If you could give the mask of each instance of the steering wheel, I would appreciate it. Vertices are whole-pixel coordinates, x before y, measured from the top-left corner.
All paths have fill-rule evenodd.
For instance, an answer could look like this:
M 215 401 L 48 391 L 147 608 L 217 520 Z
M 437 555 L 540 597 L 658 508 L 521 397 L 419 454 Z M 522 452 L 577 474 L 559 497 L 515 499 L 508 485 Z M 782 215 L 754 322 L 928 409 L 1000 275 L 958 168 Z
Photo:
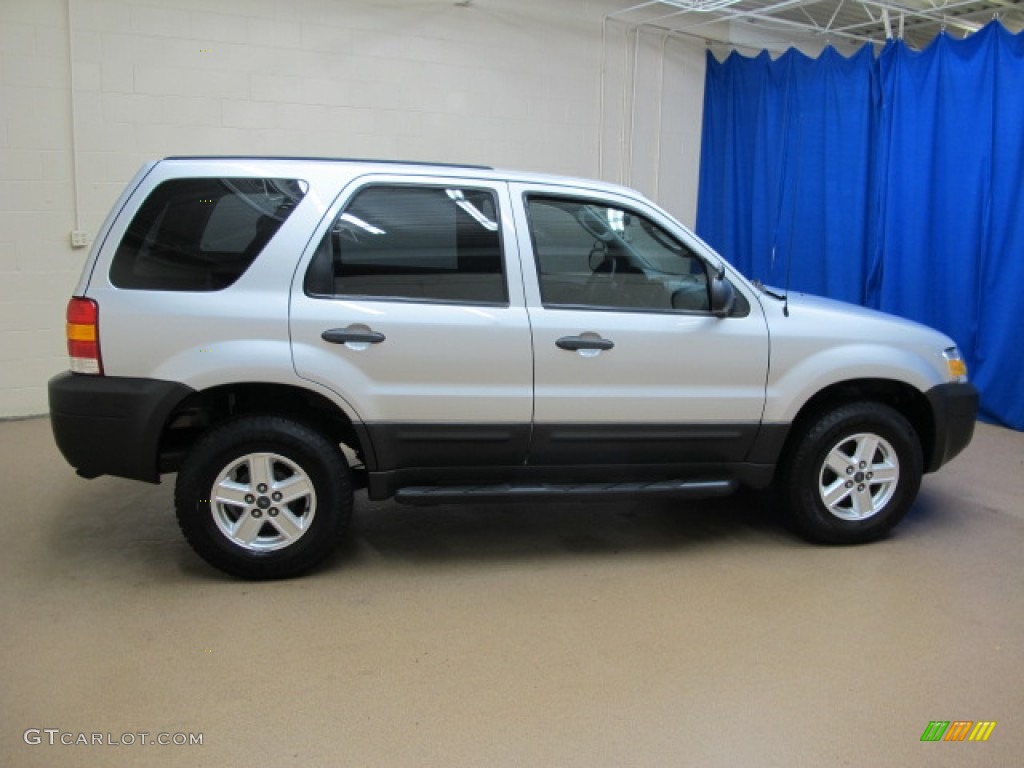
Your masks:
M 588 257 L 588 265 L 591 270 L 592 274 L 599 274 L 614 277 L 617 269 L 617 259 L 613 257 L 609 258 L 607 246 L 604 242 L 597 242 L 592 248 Z

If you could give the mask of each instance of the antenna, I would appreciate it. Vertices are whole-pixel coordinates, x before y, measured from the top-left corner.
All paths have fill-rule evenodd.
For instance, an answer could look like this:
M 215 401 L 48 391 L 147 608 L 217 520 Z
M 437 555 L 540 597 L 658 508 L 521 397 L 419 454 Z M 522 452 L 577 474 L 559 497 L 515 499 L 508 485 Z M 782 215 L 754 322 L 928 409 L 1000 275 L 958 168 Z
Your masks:
M 794 228 L 792 225 L 789 240 L 786 258 L 787 262 L 784 289 L 784 297 L 783 312 L 784 316 L 788 318 L 790 314 L 788 305 L 790 288 L 790 280 L 792 264 L 793 240 L 793 232 Z M 799 175 L 796 183 L 798 189 L 799 183 Z M 792 218 L 795 220 L 795 212 Z
M 799 200 L 800 180 L 799 168 L 795 173 L 794 190 L 794 202 L 791 215 L 791 223 L 788 241 L 786 257 L 786 271 L 784 289 L 784 298 L 783 313 L 785 317 L 789 318 L 789 299 L 793 254 L 793 244 L 795 233 L 796 207 Z M 798 117 L 797 123 L 798 129 L 798 138 L 803 138 L 799 135 L 802 131 L 803 120 Z
M 799 190 L 800 178 L 799 173 L 795 172 L 796 178 L 794 184 L 794 203 L 791 214 L 791 222 L 786 255 L 786 270 L 783 294 L 783 313 L 785 317 L 789 318 L 789 295 L 792 265 L 793 240 L 795 232 L 796 202 L 799 198 Z M 786 185 L 783 183 L 783 190 L 780 195 L 777 212 L 775 234 L 772 247 L 772 267 L 773 271 L 779 227 L 782 215 L 782 209 L 785 198 Z M 784 164 L 783 173 L 792 168 L 790 146 L 792 142 L 787 131 L 782 155 Z M 788 126 L 791 77 L 791 72 L 787 77 L 786 100 L 784 108 L 784 125 Z M 802 129 L 802 121 L 798 116 L 797 120 L 798 132 Z

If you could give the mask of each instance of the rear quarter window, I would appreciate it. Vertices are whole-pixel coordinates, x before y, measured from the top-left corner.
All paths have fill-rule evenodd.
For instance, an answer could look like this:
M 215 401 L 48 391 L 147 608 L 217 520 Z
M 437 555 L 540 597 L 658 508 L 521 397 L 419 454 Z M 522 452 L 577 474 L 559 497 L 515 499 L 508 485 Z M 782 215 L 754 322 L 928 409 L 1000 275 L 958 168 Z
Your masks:
M 261 178 L 191 178 L 166 181 L 154 188 L 132 219 L 112 261 L 109 279 L 117 288 L 180 291 L 216 291 L 231 285 L 245 272 L 295 208 L 307 190 L 306 182 L 293 179 Z

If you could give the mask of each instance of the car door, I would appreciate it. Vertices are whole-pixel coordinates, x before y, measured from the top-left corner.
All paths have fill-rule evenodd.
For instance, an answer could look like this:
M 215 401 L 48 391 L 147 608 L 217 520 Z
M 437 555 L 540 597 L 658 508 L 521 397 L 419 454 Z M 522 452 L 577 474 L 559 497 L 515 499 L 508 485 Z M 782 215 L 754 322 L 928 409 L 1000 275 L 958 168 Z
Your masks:
M 312 239 L 292 288 L 290 321 L 295 369 L 299 376 L 334 391 L 369 432 L 375 456 L 366 458 L 370 469 L 448 466 L 522 464 L 528 444 L 532 406 L 532 351 L 507 185 L 473 178 L 370 176 L 359 179 L 343 191 Z
M 745 458 L 757 433 L 763 411 L 769 348 L 767 328 L 759 302 L 745 294 L 736 280 L 736 304 L 728 317 L 715 317 L 710 310 L 709 284 L 712 259 L 706 248 L 660 211 L 642 201 L 614 194 L 545 185 L 514 184 L 510 187 L 519 230 L 530 235 L 522 241 L 525 287 L 534 343 L 535 379 L 535 416 L 529 463 L 544 465 L 650 465 L 737 462 Z

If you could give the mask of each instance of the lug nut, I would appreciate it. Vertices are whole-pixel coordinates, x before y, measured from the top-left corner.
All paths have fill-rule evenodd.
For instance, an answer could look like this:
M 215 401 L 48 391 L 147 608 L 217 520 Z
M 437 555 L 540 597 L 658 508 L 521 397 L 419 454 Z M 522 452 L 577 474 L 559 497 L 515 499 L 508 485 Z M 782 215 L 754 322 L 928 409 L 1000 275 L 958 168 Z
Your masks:
M 845 487 L 848 488 L 852 488 L 854 484 L 852 481 L 848 481 L 845 483 Z
M 245 499 L 246 503 L 251 504 L 255 503 L 255 496 L 251 494 L 246 494 Z
M 276 502 L 280 502 L 283 497 L 282 493 L 278 492 L 274 492 L 272 495 L 272 499 Z
M 865 461 L 861 461 L 858 466 L 862 469 L 866 468 L 866 463 Z
M 865 489 L 865 485 L 861 484 L 859 484 L 857 489 L 859 492 L 863 492 Z
M 866 476 L 868 480 L 869 480 L 873 478 L 873 474 L 872 472 L 868 472 Z
M 260 518 L 262 515 L 262 511 L 259 509 L 253 509 L 251 515 L 252 513 L 252 517 L 256 518 Z
M 278 516 L 278 509 L 275 507 L 271 507 L 268 511 L 269 516 L 274 517 Z
M 257 489 L 261 494 L 266 492 L 268 488 L 269 487 L 265 484 L 262 483 L 258 485 Z

